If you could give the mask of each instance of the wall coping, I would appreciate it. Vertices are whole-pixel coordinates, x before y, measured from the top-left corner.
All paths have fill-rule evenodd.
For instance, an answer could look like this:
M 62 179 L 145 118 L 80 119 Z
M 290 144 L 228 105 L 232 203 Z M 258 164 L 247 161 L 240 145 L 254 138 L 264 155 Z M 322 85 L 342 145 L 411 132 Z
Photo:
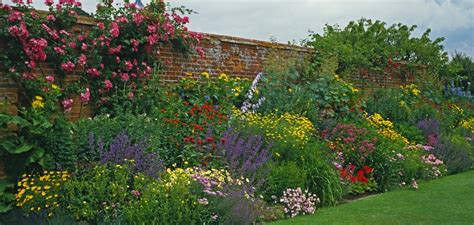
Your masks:
M 301 46 L 286 44 L 273 42 L 240 37 L 224 35 L 214 34 L 202 32 L 198 32 L 203 34 L 203 39 L 211 41 L 214 40 L 218 40 L 222 42 L 229 43 L 239 44 L 253 46 L 258 46 L 276 49 L 285 50 L 293 50 L 301 52 L 313 53 L 315 51 L 311 48 Z M 91 17 L 83 16 L 77 16 L 77 23 L 81 25 L 85 25 L 92 26 L 96 24 L 97 20 Z

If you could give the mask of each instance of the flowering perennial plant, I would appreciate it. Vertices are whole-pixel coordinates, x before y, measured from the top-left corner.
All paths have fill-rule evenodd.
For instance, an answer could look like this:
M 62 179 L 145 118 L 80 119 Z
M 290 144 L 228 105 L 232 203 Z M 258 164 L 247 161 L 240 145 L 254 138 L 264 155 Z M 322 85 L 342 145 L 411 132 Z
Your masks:
M 309 193 L 307 189 L 304 193 L 299 187 L 295 189 L 288 189 L 283 192 L 283 196 L 280 198 L 280 202 L 285 206 L 284 210 L 288 217 L 294 217 L 300 214 L 314 214 L 317 205 L 320 201 L 318 197 L 314 194 Z
M 43 171 L 43 174 L 23 174 L 17 185 L 18 189 L 15 195 L 16 199 L 16 206 L 27 209 L 24 211 L 35 212 L 45 212 L 49 216 L 53 215 L 54 210 L 58 207 L 61 196 L 60 188 L 63 183 L 69 180 L 70 174 L 66 171 Z
M 446 169 L 444 166 L 444 162 L 436 157 L 434 154 L 430 154 L 422 156 L 421 157 L 422 162 L 426 164 L 428 167 L 425 169 L 428 170 L 428 176 L 431 178 L 438 178 L 442 176 L 445 171 L 446 173 Z
M 281 115 L 274 113 L 264 115 L 256 113 L 242 113 L 239 111 L 235 111 L 235 117 L 239 118 L 241 121 L 245 122 L 244 126 L 255 129 L 264 133 L 265 136 L 271 140 L 287 142 L 287 140 L 293 140 L 301 146 L 308 142 L 310 138 L 316 131 L 313 125 L 309 119 L 305 117 L 288 113 L 285 113 Z
M 393 129 L 393 124 L 392 122 L 388 120 L 383 118 L 380 114 L 376 113 L 374 113 L 374 114 L 367 117 L 367 119 L 372 126 L 376 128 L 381 135 L 385 137 L 393 140 L 397 140 L 401 141 L 406 144 L 409 144 L 409 141 L 404 137 Z

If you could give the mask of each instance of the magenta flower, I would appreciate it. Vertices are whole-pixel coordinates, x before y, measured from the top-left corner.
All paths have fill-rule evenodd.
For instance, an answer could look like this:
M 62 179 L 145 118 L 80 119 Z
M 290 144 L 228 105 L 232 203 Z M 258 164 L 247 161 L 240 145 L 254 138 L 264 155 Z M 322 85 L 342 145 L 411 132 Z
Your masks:
M 53 48 L 56 53 L 60 55 L 65 55 L 66 52 L 60 47 L 56 46 Z
M 44 3 L 45 5 L 50 6 L 54 4 L 54 1 L 52 0 L 45 0 Z
M 109 91 L 112 87 L 113 89 L 113 85 L 111 81 L 109 80 L 105 80 L 104 83 L 105 86 L 104 86 L 107 91 Z
M 129 80 L 129 74 L 127 73 L 121 73 L 120 76 L 121 80 L 125 82 Z
M 70 61 L 65 62 L 67 63 L 62 63 L 61 65 L 61 69 L 66 72 L 72 72 L 75 68 L 75 64 Z
M 90 89 L 88 88 L 87 87 L 85 92 L 80 94 L 80 98 L 83 103 L 88 103 L 90 100 Z
M 53 83 L 55 79 L 54 76 L 50 75 L 48 76 L 46 76 L 45 79 L 48 83 Z
M 125 61 L 126 70 L 129 71 L 133 68 L 133 66 L 132 62 L 128 61 Z
M 82 53 L 79 57 L 78 62 L 79 65 L 83 66 L 85 65 L 87 61 L 87 57 L 83 54 Z
M 86 69 L 88 70 L 86 71 L 89 76 L 94 77 L 98 77 L 100 76 L 100 72 L 95 68 L 88 68 L 90 69 Z
M 61 102 L 62 106 L 63 107 L 65 112 L 70 112 L 72 108 L 73 104 L 73 99 L 66 99 Z
M 24 14 L 18 11 L 14 11 L 12 12 L 11 12 L 8 18 L 8 21 L 11 22 L 22 21 L 23 19 Z
M 112 21 L 111 26 L 110 32 L 112 37 L 117 38 L 119 36 L 120 32 L 120 28 L 118 23 L 114 22 L 113 23 Z
M 98 28 L 101 30 L 105 29 L 105 26 L 103 22 L 98 22 L 100 23 L 97 23 Z
M 138 25 L 142 23 L 144 19 L 144 16 L 142 14 L 138 13 L 134 13 L 133 16 L 133 21 Z

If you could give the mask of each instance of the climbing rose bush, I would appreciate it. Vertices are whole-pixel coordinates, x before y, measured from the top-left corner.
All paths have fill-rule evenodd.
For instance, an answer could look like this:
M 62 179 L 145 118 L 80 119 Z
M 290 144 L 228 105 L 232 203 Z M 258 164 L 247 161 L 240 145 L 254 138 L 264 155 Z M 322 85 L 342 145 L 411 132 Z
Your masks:
M 91 27 L 90 32 L 86 34 L 73 32 L 81 6 L 80 1 L 70 0 L 53 5 L 53 1 L 45 1 L 50 10 L 46 13 L 37 13 L 29 1 L 14 1 L 15 7 L 0 5 L 0 24 L 5 24 L 0 31 L 0 42 L 4 43 L 5 48 L 0 54 L 2 61 L 0 69 L 23 88 L 28 100 L 36 96 L 45 97 L 46 93 L 59 86 L 60 94 L 53 100 L 68 113 L 75 104 L 87 104 L 91 101 L 98 104 L 98 109 L 102 111 L 110 111 L 132 105 L 140 98 L 154 75 L 164 64 L 157 58 L 160 54 L 159 49 L 168 45 L 183 51 L 194 51 L 203 56 L 203 50 L 198 47 L 201 35 L 188 30 L 186 26 L 190 19 L 183 15 L 188 10 L 169 8 L 162 2 L 152 3 L 144 9 L 139 9 L 133 4 L 126 4 L 122 7 L 116 8 L 111 7 L 99 8 L 95 16 L 97 24 Z M 79 77 L 79 82 L 66 82 L 65 77 L 74 74 Z M 73 101 L 72 96 L 80 96 L 79 101 Z M 46 71 L 50 68 L 55 69 L 55 74 Z

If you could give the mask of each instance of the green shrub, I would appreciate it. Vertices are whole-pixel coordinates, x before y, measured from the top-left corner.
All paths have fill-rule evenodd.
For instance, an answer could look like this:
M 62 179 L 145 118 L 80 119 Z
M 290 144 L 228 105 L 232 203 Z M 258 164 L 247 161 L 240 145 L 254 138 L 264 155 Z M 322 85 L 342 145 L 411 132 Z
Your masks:
M 281 197 L 284 191 L 289 188 L 296 188 L 300 187 L 304 190 L 307 186 L 307 172 L 293 161 L 289 161 L 278 164 L 274 164 L 270 165 L 269 173 L 266 180 L 265 185 L 263 185 L 263 193 L 265 194 L 265 198 L 269 201 L 273 199 Z
M 121 210 L 132 201 L 134 197 L 130 191 L 134 189 L 134 179 L 147 179 L 143 176 L 134 177 L 130 168 L 126 165 L 101 165 L 81 171 L 64 184 L 62 193 L 63 197 L 59 202 L 75 219 L 85 221 L 92 223 L 96 223 L 104 221 L 115 221 L 119 218 Z
M 313 142 L 305 146 L 305 147 L 301 152 L 300 161 L 301 167 L 306 171 L 307 177 L 307 187 L 310 192 L 316 194 L 320 199 L 321 206 L 331 206 L 337 204 L 342 199 L 343 191 L 342 182 L 341 184 L 339 174 L 334 166 L 327 161 L 328 157 L 322 150 L 327 147 L 322 144 L 324 143 L 317 142 Z

